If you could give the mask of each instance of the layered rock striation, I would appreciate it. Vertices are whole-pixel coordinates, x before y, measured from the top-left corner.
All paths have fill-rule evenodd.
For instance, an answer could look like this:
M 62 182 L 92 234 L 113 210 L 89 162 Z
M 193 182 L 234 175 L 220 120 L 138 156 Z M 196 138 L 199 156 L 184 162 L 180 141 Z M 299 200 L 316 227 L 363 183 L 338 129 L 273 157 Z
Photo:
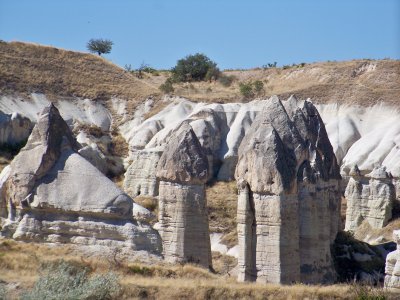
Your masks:
M 272 97 L 266 104 L 262 112 L 258 114 L 250 129 L 241 142 L 239 149 L 239 158 L 235 174 L 238 185 L 238 223 L 239 255 L 238 264 L 239 270 L 238 279 L 261 282 L 284 283 L 302 282 L 307 283 L 323 283 L 332 282 L 335 278 L 330 249 L 338 231 L 340 223 L 340 179 L 339 168 L 324 126 L 317 110 L 311 102 L 305 101 L 300 109 L 295 98 L 283 104 L 277 97 Z
M 3 225 L 2 234 L 11 236 L 15 239 L 29 241 L 38 241 L 72 243 L 90 245 L 96 244 L 123 247 L 127 247 L 134 250 L 145 250 L 155 253 L 161 252 L 161 244 L 159 236 L 145 221 L 138 221 L 145 219 L 149 212 L 135 203 L 113 183 L 96 168 L 78 153 L 80 147 L 68 126 L 62 118 L 55 106 L 51 105 L 42 111 L 26 145 L 14 159 L 11 164 L 7 174 L 3 174 L 0 200 L 3 217 Z M 5 215 L 9 216 L 4 220 Z
M 395 230 L 393 233 L 393 238 L 397 245 L 397 249 L 394 251 L 389 253 L 386 258 L 385 275 L 384 285 L 388 288 L 400 292 L 400 230 Z
M 396 196 L 395 187 L 392 182 L 392 177 L 390 173 L 386 172 L 386 167 L 375 167 L 372 172 L 362 177 L 360 170 L 356 164 L 349 172 L 350 178 L 346 188 L 345 195 L 347 201 L 346 218 L 345 230 L 354 231 L 360 226 L 363 221 L 367 221 L 372 228 L 382 228 L 387 225 L 392 216 L 392 211 Z
M 207 267 L 211 267 L 211 251 L 205 191 L 205 184 L 207 180 L 209 167 L 207 157 L 189 123 L 183 123 L 181 127 L 173 133 L 157 166 L 157 177 L 160 181 L 159 188 L 159 231 L 163 244 L 163 252 L 165 260 L 169 262 L 192 262 Z
M 156 176 L 156 171 L 158 162 L 162 154 L 162 150 L 156 149 L 149 150 L 143 149 L 145 150 L 137 150 L 131 155 L 132 161 L 125 174 L 124 185 L 124 189 L 131 197 L 135 197 L 139 195 L 156 196 L 158 195 L 159 186 L 159 182 Z

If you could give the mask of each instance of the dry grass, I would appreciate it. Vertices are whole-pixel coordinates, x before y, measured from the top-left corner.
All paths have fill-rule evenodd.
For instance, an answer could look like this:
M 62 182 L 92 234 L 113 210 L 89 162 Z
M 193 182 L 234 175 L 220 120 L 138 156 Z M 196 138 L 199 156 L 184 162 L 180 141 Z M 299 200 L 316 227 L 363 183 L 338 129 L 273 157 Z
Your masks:
M 235 180 L 230 182 L 214 182 L 206 187 L 206 193 L 210 227 L 210 232 L 223 232 L 225 233 L 232 232 L 236 227 L 237 199 L 237 190 Z
M 333 285 L 329 286 L 309 285 L 297 285 L 286 286 L 270 284 L 239 283 L 231 276 L 227 275 L 223 276 L 211 273 L 204 269 L 191 265 L 172 265 L 163 263 L 154 265 L 121 261 L 114 264 L 107 259 L 96 257 L 86 257 L 80 255 L 69 246 L 51 246 L 46 244 L 22 243 L 3 239 L 0 243 L 0 281 L 7 283 L 19 283 L 20 289 L 30 288 L 38 277 L 38 270 L 41 265 L 62 258 L 75 264 L 82 265 L 97 273 L 103 273 L 111 270 L 119 275 L 123 289 L 123 293 L 120 299 L 225 299 L 355 299 L 355 294 L 351 285 Z M 387 299 L 391 299 L 389 293 Z
M 101 57 L 91 54 L 76 52 L 33 44 L 14 42 L 8 43 L 0 42 L 0 88 L 3 93 L 18 93 L 28 94 L 35 92 L 45 93 L 49 96 L 74 96 L 101 100 L 116 96 L 128 100 L 142 99 L 150 95 L 159 94 L 157 88 L 138 79 L 130 73 Z
M 379 229 L 375 229 L 371 227 L 367 221 L 364 221 L 357 229 L 354 234 L 355 238 L 359 240 L 364 240 L 368 238 L 369 241 L 372 241 L 380 237 L 384 238 L 378 242 L 380 243 L 389 242 L 389 241 L 393 241 L 393 232 L 394 230 L 398 230 L 400 227 L 400 218 L 395 218 L 397 219 L 393 219 L 384 227 Z

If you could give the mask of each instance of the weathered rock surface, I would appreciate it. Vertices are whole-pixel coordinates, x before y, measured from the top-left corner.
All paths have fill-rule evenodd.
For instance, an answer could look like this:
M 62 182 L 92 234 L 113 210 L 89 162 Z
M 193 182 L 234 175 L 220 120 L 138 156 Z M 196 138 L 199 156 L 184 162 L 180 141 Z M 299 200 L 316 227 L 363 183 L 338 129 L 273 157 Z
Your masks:
M 211 267 L 211 250 L 208 225 L 207 210 L 204 184 L 208 175 L 208 163 L 207 158 L 194 132 L 189 124 L 183 123 L 181 127 L 174 133 L 166 146 L 165 150 L 159 161 L 157 168 L 157 177 L 160 181 L 159 192 L 159 230 L 163 243 L 163 251 L 165 259 L 170 262 L 191 262 L 199 264 L 205 267 Z
M 17 113 L 10 114 L 5 114 L 0 111 L 0 146 L 5 144 L 8 145 L 16 145 L 21 143 L 25 141 L 29 136 L 33 127 L 33 124 L 28 118 L 24 117 Z
M 381 228 L 385 226 L 392 217 L 392 210 L 395 199 L 395 188 L 392 182 L 392 177 L 390 173 L 386 172 L 386 167 L 377 167 L 369 174 L 362 176 L 357 164 L 349 172 L 350 178 L 345 192 L 345 196 L 347 200 L 346 221 L 345 230 L 355 231 L 365 219 L 372 228 Z
M 294 97 L 284 104 L 276 97 L 272 97 L 267 103 L 262 113 L 258 114 L 249 131 L 243 139 L 239 148 L 239 158 L 235 175 L 239 189 L 238 203 L 239 275 L 238 280 L 255 280 L 259 282 L 288 283 L 298 282 L 311 283 L 321 283 L 332 282 L 335 277 L 330 250 L 340 225 L 339 213 L 340 209 L 340 179 L 339 168 L 323 123 L 316 108 L 307 100 L 300 109 L 297 102 Z
M 159 186 L 159 182 L 156 176 L 156 171 L 158 162 L 162 154 L 162 150 L 155 149 L 149 150 L 146 149 L 142 150 L 136 150 L 131 156 L 133 162 L 128 168 L 125 174 L 124 183 L 124 189 L 131 197 L 135 197 L 139 195 L 156 196 L 158 195 Z
M 71 131 L 54 106 L 50 105 L 43 110 L 25 146 L 12 162 L 2 195 L 2 202 L 8 201 L 6 205 L 8 219 L 5 223 L 13 223 L 16 229 L 11 236 L 16 239 L 31 241 L 41 241 L 124 246 L 134 250 L 160 251 L 160 240 L 158 235 L 148 224 L 137 221 L 149 212 L 138 205 L 90 163 L 77 153 L 80 146 L 73 136 Z
M 387 255 L 386 259 L 385 274 L 386 274 L 385 279 L 385 287 L 398 291 L 400 291 L 400 230 L 395 230 L 393 233 L 393 238 L 397 245 L 397 249 Z

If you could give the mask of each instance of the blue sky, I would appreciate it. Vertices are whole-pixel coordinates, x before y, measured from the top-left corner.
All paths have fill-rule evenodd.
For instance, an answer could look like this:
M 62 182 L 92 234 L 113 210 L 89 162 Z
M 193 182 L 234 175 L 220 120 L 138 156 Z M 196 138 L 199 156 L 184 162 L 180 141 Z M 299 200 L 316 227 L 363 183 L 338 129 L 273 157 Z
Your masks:
M 15 40 L 33 42 L 78 51 L 86 51 L 86 43 L 91 38 L 108 38 L 114 42 L 113 51 L 105 57 L 121 66 L 129 63 L 136 69 L 143 61 L 154 68 L 171 68 L 180 57 L 199 52 L 206 54 L 222 68 L 247 68 L 261 66 L 267 63 L 276 61 L 279 65 L 295 63 L 334 60 L 347 60 L 361 58 L 389 58 L 400 59 L 400 0 L 303 0 L 260 1 L 254 0 L 204 0 L 200 1 L 182 0 L 147 0 L 137 1 L 67 0 L 63 1 L 49 0 L 0 0 L 0 39 L 7 41 Z

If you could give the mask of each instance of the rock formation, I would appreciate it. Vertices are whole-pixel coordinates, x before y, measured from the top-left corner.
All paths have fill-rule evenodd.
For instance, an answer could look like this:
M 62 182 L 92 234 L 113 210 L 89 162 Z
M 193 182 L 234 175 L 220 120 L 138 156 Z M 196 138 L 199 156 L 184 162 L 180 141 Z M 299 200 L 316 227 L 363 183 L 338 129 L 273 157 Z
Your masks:
M 239 271 L 238 280 L 255 280 L 259 282 L 286 283 L 300 282 L 307 283 L 321 283 L 332 282 L 335 278 L 330 251 L 330 247 L 336 236 L 340 223 L 340 179 L 339 168 L 323 123 L 316 108 L 307 100 L 300 109 L 297 102 L 294 98 L 284 104 L 276 97 L 272 97 L 267 103 L 262 113 L 258 114 L 250 129 L 243 139 L 239 148 L 239 158 L 235 174 L 238 184 L 238 235 L 240 252 L 238 261 Z
M 363 177 L 356 164 L 349 172 L 350 178 L 346 188 L 345 195 L 347 200 L 346 221 L 345 230 L 355 231 L 362 222 L 366 220 L 372 228 L 381 228 L 385 226 L 392 217 L 392 210 L 395 199 L 395 188 L 392 182 L 392 178 L 391 174 L 387 172 L 385 167 L 377 167 L 369 174 Z
M 399 292 L 400 292 L 400 230 L 395 230 L 393 233 L 393 238 L 397 245 L 397 249 L 394 251 L 389 253 L 386 258 L 385 275 L 385 279 L 384 284 L 387 288 L 395 290 Z
M 28 118 L 24 117 L 17 113 L 10 114 L 5 114 L 0 111 L 0 146 L 6 144 L 4 145 L 9 145 L 13 146 L 25 141 L 28 137 L 33 127 L 32 122 Z
M 123 247 L 127 247 L 134 250 L 145 250 L 157 253 L 160 249 L 160 239 L 157 233 L 145 222 L 138 221 L 139 218 L 146 218 L 149 212 L 135 203 L 113 183 L 91 164 L 78 154 L 79 145 L 74 138 L 70 129 L 54 106 L 50 105 L 43 110 L 25 146 L 12 162 L 8 174 L 4 175 L 5 179 L 0 200 L 0 209 L 7 208 L 7 220 L 3 220 L 2 235 L 10 235 L 17 240 L 109 245 Z
M 131 156 L 132 160 L 132 164 L 128 168 L 125 174 L 124 185 L 124 189 L 131 197 L 135 197 L 139 195 L 156 196 L 158 195 L 158 188 L 159 183 L 156 177 L 156 173 L 157 165 L 163 151 L 156 149 L 149 150 L 145 149 L 135 151 Z
M 191 262 L 199 264 L 205 267 L 211 267 L 211 251 L 208 224 L 206 200 L 204 187 L 208 174 L 208 165 L 207 158 L 196 136 L 188 123 L 183 123 L 177 131 L 173 133 L 157 166 L 157 177 L 160 181 L 159 190 L 159 230 L 163 243 L 163 251 L 166 261 L 173 262 Z

